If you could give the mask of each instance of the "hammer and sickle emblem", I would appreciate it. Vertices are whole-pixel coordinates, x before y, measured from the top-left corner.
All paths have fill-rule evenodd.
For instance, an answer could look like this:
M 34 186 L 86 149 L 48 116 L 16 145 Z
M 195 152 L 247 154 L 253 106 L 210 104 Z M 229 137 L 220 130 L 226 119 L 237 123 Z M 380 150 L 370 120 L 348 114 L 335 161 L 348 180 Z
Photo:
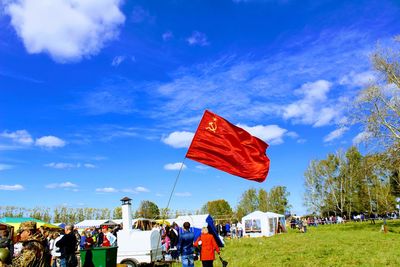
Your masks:
M 217 124 L 216 123 L 217 120 L 214 116 L 213 121 L 209 122 L 208 125 L 210 126 L 206 127 L 206 129 L 215 133 L 216 133 L 217 128 Z

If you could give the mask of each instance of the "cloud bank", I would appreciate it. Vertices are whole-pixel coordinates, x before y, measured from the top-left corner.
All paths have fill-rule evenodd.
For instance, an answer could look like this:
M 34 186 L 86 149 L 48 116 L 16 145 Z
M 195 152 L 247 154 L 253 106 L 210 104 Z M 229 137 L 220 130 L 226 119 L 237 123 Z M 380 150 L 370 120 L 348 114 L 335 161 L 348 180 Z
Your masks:
M 5 11 L 11 18 L 11 23 L 17 34 L 22 40 L 28 53 L 32 54 L 47 53 L 57 62 L 67 62 L 80 60 L 83 57 L 87 57 L 98 54 L 108 41 L 118 38 L 119 28 L 125 21 L 125 15 L 120 11 L 121 0 L 84 1 L 62 0 L 13 0 L 5 2 Z

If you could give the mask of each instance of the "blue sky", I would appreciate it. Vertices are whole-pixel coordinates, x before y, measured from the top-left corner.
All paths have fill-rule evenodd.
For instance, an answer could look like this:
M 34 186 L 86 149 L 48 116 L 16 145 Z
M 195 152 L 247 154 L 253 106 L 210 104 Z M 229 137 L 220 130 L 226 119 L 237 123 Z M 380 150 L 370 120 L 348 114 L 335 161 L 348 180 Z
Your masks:
M 391 44 L 393 36 L 400 33 L 400 1 L 369 1 L 223 0 L 219 1 L 147 0 L 143 1 L 1 0 L 0 20 L 0 205 L 26 206 L 116 207 L 123 196 L 130 196 L 136 209 L 141 200 L 150 200 L 165 208 L 181 162 L 204 110 L 208 109 L 270 143 L 267 153 L 271 160 L 270 174 L 264 183 L 254 183 L 199 164 L 187 159 L 170 206 L 174 209 L 194 211 L 210 200 L 224 198 L 235 208 L 243 191 L 253 187 L 269 190 L 278 184 L 288 188 L 293 213 L 306 213 L 303 203 L 303 174 L 310 160 L 323 158 L 328 153 L 357 144 L 363 134 L 361 128 L 345 126 L 351 105 L 359 90 L 378 78 L 371 68 L 369 57 L 379 45 Z

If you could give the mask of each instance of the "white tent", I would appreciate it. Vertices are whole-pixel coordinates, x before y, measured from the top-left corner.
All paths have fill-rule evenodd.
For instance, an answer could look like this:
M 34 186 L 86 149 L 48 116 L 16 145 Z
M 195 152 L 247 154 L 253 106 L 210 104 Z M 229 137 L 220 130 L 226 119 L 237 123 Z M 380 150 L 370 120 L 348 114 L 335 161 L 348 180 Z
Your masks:
M 98 228 L 102 225 L 112 225 L 116 224 L 114 221 L 110 220 L 85 220 L 76 224 L 75 225 L 76 228 L 80 228 L 81 229 L 94 227 Z
M 191 227 L 200 228 L 205 227 L 208 225 L 206 221 L 206 220 L 209 216 L 209 214 L 203 214 L 201 215 L 194 215 L 178 216 L 177 218 L 173 219 L 167 219 L 171 224 L 174 222 L 178 224 L 181 227 L 183 227 L 183 223 L 185 222 L 189 222 L 191 226 Z
M 243 235 L 246 236 L 255 237 L 266 236 L 270 236 L 274 235 L 278 226 L 279 221 L 284 228 L 285 226 L 285 216 L 278 213 L 268 212 L 255 211 L 247 215 L 242 218 L 242 222 L 244 229 Z
M 177 218 L 173 219 L 168 219 L 166 220 L 172 224 L 174 221 L 178 226 L 183 227 L 184 222 L 189 222 L 191 226 L 191 231 L 193 231 L 195 235 L 195 239 L 200 236 L 202 227 L 208 227 L 209 233 L 213 235 L 217 243 L 220 247 L 224 246 L 224 243 L 221 237 L 219 237 L 216 229 L 214 223 L 213 218 L 208 214 L 202 214 L 200 215 L 194 215 L 178 216 Z

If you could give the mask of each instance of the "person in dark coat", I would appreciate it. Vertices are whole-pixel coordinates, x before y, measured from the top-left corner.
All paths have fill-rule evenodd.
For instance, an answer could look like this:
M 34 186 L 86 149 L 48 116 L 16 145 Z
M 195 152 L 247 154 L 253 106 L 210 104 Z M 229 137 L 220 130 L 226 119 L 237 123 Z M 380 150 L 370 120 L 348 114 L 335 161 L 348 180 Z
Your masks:
M 75 253 L 77 248 L 77 240 L 75 234 L 73 230 L 73 225 L 68 225 L 64 228 L 65 234 L 55 245 L 60 248 L 61 255 L 60 257 L 61 263 L 61 267 L 75 267 L 79 264 L 78 263 Z
M 181 255 L 182 267 L 194 267 L 194 255 L 193 257 L 194 249 L 193 245 L 194 239 L 194 233 L 190 231 L 190 223 L 186 221 L 183 225 L 183 231 L 179 236 L 179 238 L 177 248 L 180 255 Z

